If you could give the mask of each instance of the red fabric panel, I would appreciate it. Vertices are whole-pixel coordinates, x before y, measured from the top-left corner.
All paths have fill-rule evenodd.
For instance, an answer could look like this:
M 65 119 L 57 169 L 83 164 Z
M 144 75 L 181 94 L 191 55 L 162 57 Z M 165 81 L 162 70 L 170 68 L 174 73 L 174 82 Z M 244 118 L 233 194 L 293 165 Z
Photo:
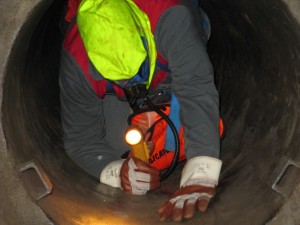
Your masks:
M 71 22 L 72 19 L 76 16 L 78 8 L 82 0 L 69 0 L 68 3 L 68 8 L 65 18 L 66 21 Z
M 92 78 L 89 72 L 89 59 L 82 40 L 79 33 L 77 23 L 76 23 L 72 26 L 71 26 L 66 36 L 64 41 L 63 46 L 74 58 L 78 64 L 81 68 L 88 79 L 92 87 L 98 96 L 103 99 L 105 95 L 106 91 L 106 80 L 101 80 L 97 81 Z

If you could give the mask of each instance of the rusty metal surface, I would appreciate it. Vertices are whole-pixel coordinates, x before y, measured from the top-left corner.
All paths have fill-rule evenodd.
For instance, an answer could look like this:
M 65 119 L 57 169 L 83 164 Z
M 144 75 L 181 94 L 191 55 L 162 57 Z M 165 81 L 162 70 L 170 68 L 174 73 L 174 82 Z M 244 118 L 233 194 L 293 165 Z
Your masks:
M 26 189 L 34 200 L 39 200 L 51 194 L 53 189 L 53 185 L 50 180 L 46 173 L 42 167 L 37 161 L 33 160 L 27 162 L 20 166 L 19 171 L 19 175 Z
M 300 203 L 299 198 L 300 200 L 300 185 L 296 188 L 295 188 L 293 192 L 289 197 L 282 207 L 266 225 L 299 225 L 300 219 L 300 212 L 299 214 Z
M 222 158 L 224 165 L 217 194 L 206 214 L 187 221 L 183 224 L 222 225 L 260 225 L 268 223 L 276 225 L 296 225 L 300 223 L 299 218 L 293 214 L 291 220 L 286 220 L 290 210 L 298 211 L 300 201 L 297 187 L 299 174 L 298 170 L 288 173 L 282 172 L 288 160 L 299 162 L 300 158 L 299 147 L 300 143 L 299 102 L 299 63 L 300 41 L 299 26 L 279 0 L 252 0 L 251 4 L 244 0 L 229 1 L 225 4 L 219 0 L 201 1 L 211 20 L 213 30 L 208 50 L 215 68 L 217 85 L 221 99 L 221 110 L 228 133 L 222 144 Z M 8 155 L 15 167 L 31 160 L 36 160 L 43 168 L 53 185 L 53 190 L 51 194 L 37 201 L 38 205 L 55 224 L 171 224 L 173 222 L 159 223 L 156 210 L 178 186 L 180 174 L 179 169 L 162 185 L 161 189 L 143 196 L 132 196 L 104 185 L 89 176 L 74 164 L 66 155 L 62 146 L 59 107 L 58 68 L 63 24 L 60 23 L 63 1 L 56 1 L 41 18 L 29 17 L 19 34 L 7 65 L 3 88 L 2 122 L 8 146 Z M 284 190 L 291 190 L 290 194 L 284 195 L 273 190 L 275 181 Z M 27 40 L 32 35 L 31 43 Z
M 52 224 L 39 207 L 31 200 L 19 179 L 15 164 L 14 164 L 10 154 L 8 154 L 7 143 L 3 133 L 3 122 L 0 120 L 0 175 L 1 179 L 0 192 L 0 225 L 14 225 L 19 224 L 30 225 L 35 224 L 44 225 L 48 225 Z M 0 1 L 0 19 L 1 23 L 0 28 L 0 78 L 1 88 L 0 95 L 1 103 L 3 100 L 3 82 L 7 69 L 7 63 L 9 60 L 9 56 L 13 45 L 22 25 L 31 14 L 33 8 L 38 11 L 40 15 L 43 14 L 45 8 L 48 8 L 51 1 L 44 1 L 42 5 L 39 5 L 40 0 L 30 0 L 26 1 L 18 0 L 13 0 L 9 1 Z M 28 28 L 27 32 L 29 36 L 34 28 L 34 23 L 31 24 L 32 29 Z M 1 117 L 2 119 L 3 112 L 1 108 Z

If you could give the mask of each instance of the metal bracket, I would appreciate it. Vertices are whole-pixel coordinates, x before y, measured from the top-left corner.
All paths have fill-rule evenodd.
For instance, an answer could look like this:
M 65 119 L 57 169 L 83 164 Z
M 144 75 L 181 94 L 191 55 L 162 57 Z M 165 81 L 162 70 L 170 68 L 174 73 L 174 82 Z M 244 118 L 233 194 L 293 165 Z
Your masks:
M 43 198 L 51 193 L 53 189 L 53 186 L 50 180 L 45 172 L 38 162 L 34 160 L 32 160 L 22 165 L 19 170 L 20 176 L 23 182 L 25 187 L 32 197 L 36 200 Z
M 300 163 L 298 162 L 292 161 L 294 160 L 289 159 L 286 163 L 281 171 L 275 180 L 272 186 L 272 188 L 273 190 L 286 198 L 287 198 L 292 190 L 287 191 L 286 188 L 281 187 L 278 185 L 287 171 L 290 166 L 293 166 L 299 169 L 300 169 Z M 290 189 L 292 189 L 291 187 Z

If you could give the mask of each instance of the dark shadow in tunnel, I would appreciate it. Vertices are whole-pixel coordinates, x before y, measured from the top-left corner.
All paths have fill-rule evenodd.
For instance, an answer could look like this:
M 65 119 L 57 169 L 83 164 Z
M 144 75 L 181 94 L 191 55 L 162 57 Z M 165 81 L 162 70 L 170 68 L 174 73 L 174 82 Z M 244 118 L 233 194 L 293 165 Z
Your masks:
M 227 127 L 227 134 L 222 144 L 222 152 L 223 168 L 218 193 L 207 213 L 186 222 L 186 224 L 246 224 L 264 224 L 272 218 L 282 205 L 299 180 L 299 169 L 285 176 L 284 193 L 275 192 L 271 187 L 288 160 L 300 162 L 300 154 L 298 150 L 300 132 L 299 119 L 299 81 L 300 67 L 299 63 L 300 39 L 299 26 L 285 5 L 280 0 L 236 0 L 232 1 L 202 0 L 201 4 L 211 20 L 212 35 L 208 45 L 208 51 L 215 69 L 216 84 L 220 94 L 222 116 Z M 36 202 L 56 224 L 75 224 L 79 221 L 89 224 L 97 223 L 106 224 L 154 224 L 158 222 L 156 210 L 178 184 L 179 170 L 162 185 L 162 192 L 154 192 L 142 197 L 125 195 L 122 191 L 107 187 L 88 175 L 75 165 L 65 154 L 62 143 L 62 133 L 60 121 L 58 75 L 59 59 L 64 27 L 62 21 L 65 2 L 56 0 L 41 17 L 37 16 L 39 7 L 25 23 L 13 48 L 7 68 L 4 85 L 3 118 L 4 130 L 12 160 L 16 167 L 33 159 L 40 163 L 54 185 L 53 193 Z

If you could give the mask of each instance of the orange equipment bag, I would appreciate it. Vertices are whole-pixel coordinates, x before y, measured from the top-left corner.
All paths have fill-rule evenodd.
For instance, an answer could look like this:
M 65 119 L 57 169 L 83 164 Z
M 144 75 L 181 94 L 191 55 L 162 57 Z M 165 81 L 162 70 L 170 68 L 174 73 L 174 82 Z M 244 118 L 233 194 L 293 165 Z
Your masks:
M 145 110 L 145 112 L 139 113 L 134 115 L 130 118 L 131 124 L 137 126 L 143 130 L 145 136 L 145 140 L 147 143 L 151 142 L 154 144 L 150 148 L 150 155 L 149 164 L 153 167 L 161 171 L 167 169 L 171 164 L 173 160 L 174 154 L 176 152 L 165 150 L 165 144 L 167 135 L 167 131 L 168 123 L 159 115 L 153 111 L 149 111 Z M 184 131 L 183 126 L 180 126 L 179 132 L 178 134 L 180 143 L 179 150 L 179 154 L 178 163 L 186 159 L 184 148 Z M 222 119 L 220 119 L 219 122 L 220 130 L 219 132 L 221 140 L 224 136 L 224 125 Z M 170 105 L 165 104 L 161 107 L 164 113 L 169 117 L 170 111 Z
M 151 141 L 154 145 L 150 151 L 150 155 L 149 164 L 153 167 L 161 171 L 167 168 L 171 165 L 174 155 L 174 151 L 169 151 L 165 149 L 166 136 L 168 124 L 160 115 L 153 111 L 148 111 L 135 115 L 132 119 L 131 124 L 140 127 L 143 131 L 145 136 L 145 140 L 148 144 Z M 179 150 L 179 157 L 178 162 L 185 160 L 184 145 L 183 131 L 183 127 L 180 125 L 179 138 L 180 143 Z M 168 116 L 170 112 L 170 107 L 171 106 L 167 105 L 162 107 L 163 112 Z

